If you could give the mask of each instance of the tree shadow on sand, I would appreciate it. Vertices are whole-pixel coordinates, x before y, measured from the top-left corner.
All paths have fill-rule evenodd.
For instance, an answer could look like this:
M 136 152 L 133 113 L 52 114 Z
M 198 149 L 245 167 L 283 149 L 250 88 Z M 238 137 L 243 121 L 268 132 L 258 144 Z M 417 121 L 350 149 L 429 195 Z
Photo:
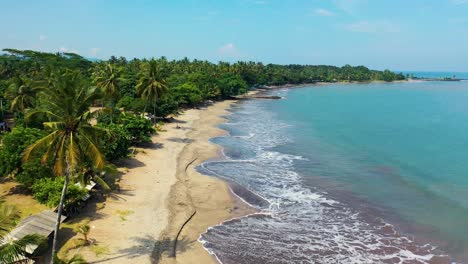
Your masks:
M 170 137 L 172 138 L 168 138 L 168 140 L 173 142 L 180 143 L 191 143 L 195 140 L 188 138 L 182 138 Z
M 164 238 L 164 239 L 156 241 L 151 256 L 152 263 L 159 263 L 163 255 L 167 256 L 172 258 L 175 257 L 173 253 L 173 249 L 175 241 L 174 239 Z M 177 249 L 176 253 L 179 253 L 184 252 L 191 248 L 194 241 L 191 241 L 186 238 L 183 238 L 178 240 L 177 245 Z
M 168 255 L 172 254 L 172 249 L 175 241 L 168 239 L 156 240 L 150 236 L 144 236 L 142 237 L 132 237 L 131 240 L 135 242 L 133 246 L 123 249 L 119 250 L 116 255 L 110 256 L 97 261 L 89 262 L 92 263 L 111 263 L 116 260 L 122 258 L 126 258 L 131 259 L 145 255 L 151 255 L 151 263 L 158 263 L 163 255 Z M 183 239 L 178 241 L 177 252 L 183 252 L 191 247 L 192 242 L 187 239 Z

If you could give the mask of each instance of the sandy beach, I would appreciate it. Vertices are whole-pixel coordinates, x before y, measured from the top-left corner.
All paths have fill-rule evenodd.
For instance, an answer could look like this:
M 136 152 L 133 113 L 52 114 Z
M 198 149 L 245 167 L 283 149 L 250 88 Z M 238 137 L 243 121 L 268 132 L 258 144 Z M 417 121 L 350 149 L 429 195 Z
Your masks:
M 82 255 L 91 263 L 216 263 L 215 258 L 208 253 L 196 239 L 209 227 L 228 219 L 252 212 L 249 207 L 234 197 L 226 183 L 215 178 L 202 175 L 196 172 L 195 166 L 208 159 L 217 157 L 220 151 L 219 147 L 209 142 L 210 137 L 223 135 L 224 131 L 215 127 L 224 120 L 221 116 L 226 114 L 232 101 L 223 101 L 201 109 L 191 109 L 176 117 L 176 121 L 165 125 L 163 131 L 154 136 L 150 147 L 139 149 L 136 156 L 123 162 L 120 190 L 107 199 L 104 207 L 92 214 L 90 238 L 94 241 L 96 246 L 86 247 L 77 252 Z M 186 224 L 178 239 L 176 259 L 172 256 L 173 242 L 181 226 L 196 210 L 194 217 Z

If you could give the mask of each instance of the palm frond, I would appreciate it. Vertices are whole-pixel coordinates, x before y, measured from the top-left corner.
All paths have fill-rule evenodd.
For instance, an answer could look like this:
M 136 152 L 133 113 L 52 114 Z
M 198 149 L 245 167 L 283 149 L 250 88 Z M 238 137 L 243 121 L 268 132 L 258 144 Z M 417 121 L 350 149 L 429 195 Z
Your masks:
M 31 145 L 27 148 L 25 150 L 23 153 L 23 161 L 28 161 L 33 153 L 37 153 L 44 150 L 48 147 L 50 148 L 51 147 L 51 143 L 52 143 L 57 139 L 55 139 L 60 132 L 61 131 L 53 131 L 48 135 L 37 141 Z
M 32 235 L 28 235 L 19 240 L 17 240 L 10 238 L 2 238 L 2 242 L 0 246 L 0 263 L 16 263 L 24 259 L 26 254 L 27 254 L 26 250 L 28 246 L 38 245 L 46 239 L 44 237 L 39 235 L 34 234 Z
M 19 212 L 15 206 L 11 206 L 2 204 L 0 207 L 0 236 L 4 236 L 5 235 L 16 225 L 16 221 L 18 220 L 20 216 Z

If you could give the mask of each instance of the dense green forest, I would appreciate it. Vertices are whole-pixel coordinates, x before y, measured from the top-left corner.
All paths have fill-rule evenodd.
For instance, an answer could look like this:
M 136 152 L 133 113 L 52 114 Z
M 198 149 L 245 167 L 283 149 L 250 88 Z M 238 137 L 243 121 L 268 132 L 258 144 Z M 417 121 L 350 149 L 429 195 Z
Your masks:
M 238 62 L 233 64 L 222 62 L 216 64 L 206 61 L 185 59 L 169 61 L 164 57 L 157 59 L 134 59 L 129 61 L 123 57 L 112 57 L 106 61 L 92 62 L 74 53 L 46 53 L 27 50 L 23 51 L 10 49 L 4 49 L 5 54 L 0 56 L 0 97 L 4 102 L 4 110 L 20 111 L 24 109 L 35 105 L 34 95 L 37 91 L 37 82 L 47 82 L 56 71 L 70 70 L 79 72 L 87 79 L 95 85 L 102 84 L 102 88 L 106 91 L 106 100 L 114 106 L 122 109 L 140 112 L 151 109 L 157 116 L 164 116 L 174 112 L 181 106 L 193 106 L 207 99 L 220 99 L 245 92 L 248 88 L 269 85 L 277 85 L 310 83 L 318 81 L 326 82 L 345 81 L 368 81 L 377 80 L 388 81 L 401 80 L 405 78 L 402 74 L 398 74 L 388 71 L 375 71 L 362 66 L 354 67 L 347 65 L 342 67 L 328 66 L 263 64 L 254 62 Z M 138 87 L 138 82 L 146 75 L 148 83 L 152 77 L 164 81 L 163 87 L 167 88 L 167 92 L 163 92 L 160 96 L 143 93 L 142 86 Z M 21 96 L 18 101 L 13 100 L 16 96 Z

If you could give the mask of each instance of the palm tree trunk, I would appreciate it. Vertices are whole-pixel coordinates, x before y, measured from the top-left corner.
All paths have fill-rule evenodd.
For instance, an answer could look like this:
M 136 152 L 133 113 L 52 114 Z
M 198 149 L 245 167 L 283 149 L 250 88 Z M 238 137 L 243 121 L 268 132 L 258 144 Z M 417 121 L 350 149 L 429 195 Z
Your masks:
M 148 103 L 148 100 L 144 100 L 146 101 L 145 103 L 144 112 L 143 110 L 143 115 L 145 115 Z
M 53 264 L 55 255 L 56 255 L 57 249 L 57 241 L 58 233 L 60 226 L 61 222 L 61 218 L 67 190 L 69 181 L 69 173 L 67 172 L 65 177 L 65 181 L 63 187 L 61 195 L 61 197 L 58 209 L 58 213 L 54 231 L 53 241 L 51 257 L 51 261 L 50 264 Z
M 156 109 L 156 98 L 153 102 L 153 125 L 154 125 L 156 121 L 156 117 L 155 113 Z

